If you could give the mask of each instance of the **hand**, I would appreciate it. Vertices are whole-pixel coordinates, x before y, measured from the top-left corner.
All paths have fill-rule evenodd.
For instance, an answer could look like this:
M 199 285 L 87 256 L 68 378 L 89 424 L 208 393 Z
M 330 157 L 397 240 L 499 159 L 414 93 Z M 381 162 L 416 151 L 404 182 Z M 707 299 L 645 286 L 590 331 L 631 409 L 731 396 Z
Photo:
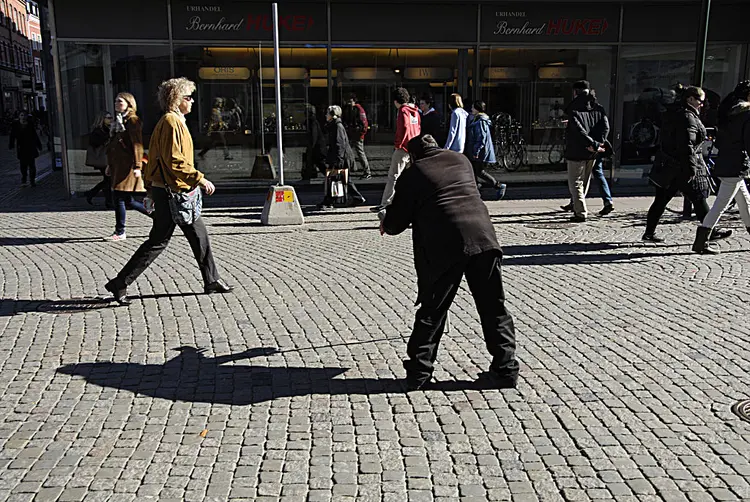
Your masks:
M 215 192 L 215 185 L 211 182 L 208 180 L 204 178 L 202 181 L 202 187 L 206 194 L 210 196 L 211 195 Z
M 140 178 L 142 174 L 142 173 L 141 169 L 136 169 L 132 172 L 134 172 L 134 176 L 137 178 Z
M 107 176 L 111 176 L 111 170 L 109 166 L 107 166 L 105 170 L 105 175 Z
M 606 152 L 606 150 L 603 146 L 599 146 L 598 150 L 597 151 L 598 153 L 602 153 Z
M 587 147 L 587 149 L 588 151 L 593 153 L 595 151 L 593 147 L 591 146 Z
M 380 227 L 380 234 L 381 236 L 385 235 L 384 223 L 381 220 Z

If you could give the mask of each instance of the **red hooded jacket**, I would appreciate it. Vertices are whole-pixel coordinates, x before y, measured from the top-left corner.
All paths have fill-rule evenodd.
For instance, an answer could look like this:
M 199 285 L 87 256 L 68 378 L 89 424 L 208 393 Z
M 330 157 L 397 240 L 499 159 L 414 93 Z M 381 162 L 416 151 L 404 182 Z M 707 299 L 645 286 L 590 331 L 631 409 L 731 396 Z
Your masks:
M 421 130 L 421 117 L 416 107 L 411 104 L 404 104 L 398 110 L 396 130 L 395 141 L 395 148 L 408 151 L 407 145 L 410 140 L 420 134 Z

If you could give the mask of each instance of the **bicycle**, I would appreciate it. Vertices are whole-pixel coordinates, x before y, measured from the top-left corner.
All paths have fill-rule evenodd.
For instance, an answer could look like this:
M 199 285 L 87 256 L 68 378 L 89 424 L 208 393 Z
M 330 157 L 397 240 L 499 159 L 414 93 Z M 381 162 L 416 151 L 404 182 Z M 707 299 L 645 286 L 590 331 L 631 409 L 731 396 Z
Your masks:
M 527 151 L 522 133 L 522 127 L 520 123 L 515 121 L 507 114 L 503 113 L 498 113 L 493 118 L 495 133 L 494 141 L 496 157 L 498 164 L 509 172 L 515 171 L 527 163 Z

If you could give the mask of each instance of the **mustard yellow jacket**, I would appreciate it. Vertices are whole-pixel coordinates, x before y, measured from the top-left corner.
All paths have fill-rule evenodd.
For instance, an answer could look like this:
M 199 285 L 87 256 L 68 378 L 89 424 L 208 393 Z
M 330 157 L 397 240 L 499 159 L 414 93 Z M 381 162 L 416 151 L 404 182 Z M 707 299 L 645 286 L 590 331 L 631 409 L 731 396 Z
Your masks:
M 191 135 L 181 115 L 171 110 L 163 116 L 155 127 L 150 140 L 147 165 L 144 169 L 144 179 L 147 189 L 154 184 L 166 186 L 176 191 L 189 191 L 195 188 L 205 176 L 194 167 L 194 147 Z

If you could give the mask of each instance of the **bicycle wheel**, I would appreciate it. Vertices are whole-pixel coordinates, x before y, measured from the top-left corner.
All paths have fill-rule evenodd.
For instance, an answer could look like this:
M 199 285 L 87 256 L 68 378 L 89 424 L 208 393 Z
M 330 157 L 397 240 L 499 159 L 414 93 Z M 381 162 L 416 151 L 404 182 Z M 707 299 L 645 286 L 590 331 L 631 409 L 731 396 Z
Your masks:
M 502 168 L 506 168 L 505 157 L 507 155 L 505 146 L 502 141 L 495 141 L 495 153 L 497 164 Z
M 564 158 L 564 150 L 563 145 L 551 145 L 548 156 L 548 160 L 550 164 L 559 164 L 563 162 Z
M 504 160 L 505 167 L 507 171 L 512 172 L 518 170 L 521 166 L 523 162 L 523 156 L 524 152 L 522 146 L 517 144 L 511 144 Z

